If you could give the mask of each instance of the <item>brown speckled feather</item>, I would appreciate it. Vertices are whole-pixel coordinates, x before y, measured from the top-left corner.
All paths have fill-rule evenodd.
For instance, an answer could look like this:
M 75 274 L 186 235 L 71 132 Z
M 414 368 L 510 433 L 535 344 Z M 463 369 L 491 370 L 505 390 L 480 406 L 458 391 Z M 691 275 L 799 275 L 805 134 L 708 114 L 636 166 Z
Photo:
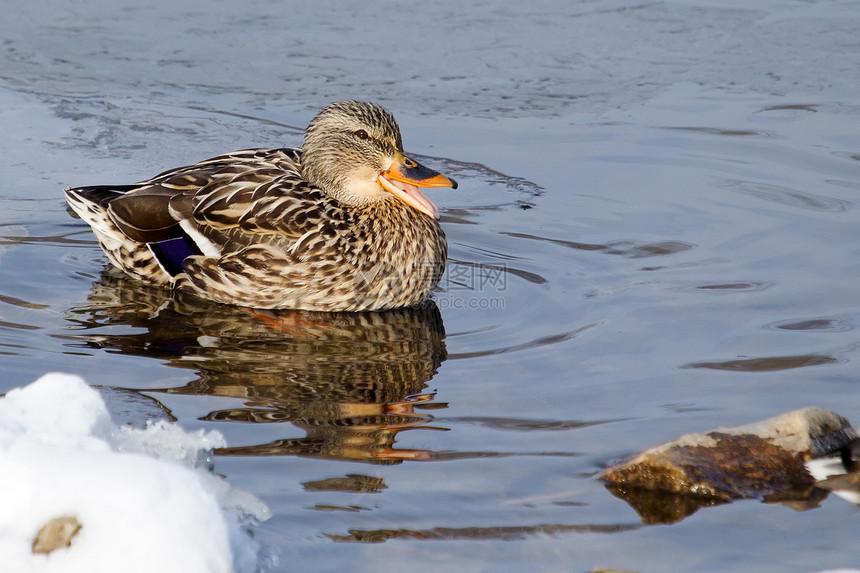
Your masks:
M 391 195 L 363 206 L 344 205 L 302 178 L 300 149 L 252 149 L 221 156 L 194 165 L 169 171 L 133 186 L 76 188 L 65 191 L 69 205 L 92 226 L 101 245 L 113 263 L 136 278 L 158 285 L 166 285 L 220 302 L 260 308 L 291 308 L 328 311 L 366 311 L 408 306 L 427 298 L 442 276 L 448 247 L 439 222 Z M 162 266 L 146 243 L 187 236 L 201 252 L 183 260 L 183 271 L 172 276 Z
M 135 185 L 68 188 L 65 195 L 71 208 L 92 227 L 95 235 L 112 263 L 139 280 L 188 292 L 219 302 L 261 308 L 290 308 L 323 311 L 355 311 L 378 310 L 414 305 L 428 297 L 441 277 L 448 249 L 435 206 L 419 191 L 418 186 L 457 186 L 454 181 L 418 164 L 403 154 L 400 131 L 392 115 L 375 104 L 349 101 L 332 104 L 318 114 L 308 128 L 302 149 L 250 149 L 219 156 L 196 164 L 167 171 Z

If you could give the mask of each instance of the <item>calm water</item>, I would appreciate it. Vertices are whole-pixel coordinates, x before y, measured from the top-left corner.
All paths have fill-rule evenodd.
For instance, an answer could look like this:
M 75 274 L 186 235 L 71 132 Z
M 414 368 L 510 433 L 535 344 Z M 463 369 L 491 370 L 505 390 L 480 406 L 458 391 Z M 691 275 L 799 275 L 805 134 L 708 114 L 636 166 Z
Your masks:
M 756 420 L 811 404 L 833 409 L 860 424 L 860 393 L 857 388 L 860 155 L 859 11 L 852 2 L 804 3 L 782 0 L 715 7 L 694 0 L 645 5 L 622 1 L 504 6 L 442 2 L 426 7 L 427 33 L 415 31 L 414 8 L 388 4 L 385 34 L 378 34 L 379 20 L 349 3 L 298 9 L 266 3 L 211 3 L 206 13 L 192 1 L 105 6 L 85 1 L 22 4 L 0 23 L 4 45 L 0 63 L 0 336 L 1 392 L 55 369 L 80 374 L 92 384 L 137 390 L 142 398 L 116 408 L 116 415 L 134 420 L 157 413 L 174 417 L 184 428 L 219 429 L 231 445 L 216 458 L 216 471 L 264 500 L 275 514 L 256 533 L 279 558 L 275 571 L 587 571 L 598 566 L 645 571 L 804 571 L 860 564 L 858 508 L 831 496 L 807 511 L 753 500 L 706 508 L 672 525 L 644 525 L 638 514 L 594 479 L 603 467 L 641 449 L 683 433 Z M 421 309 L 370 315 L 263 314 L 170 298 L 110 271 L 87 226 L 67 215 L 61 196 L 63 186 L 134 181 L 165 169 L 241 147 L 299 145 L 303 127 L 322 104 L 345 98 L 376 98 L 398 116 L 407 150 L 460 181 L 460 190 L 433 190 L 451 246 L 448 271 L 433 304 Z

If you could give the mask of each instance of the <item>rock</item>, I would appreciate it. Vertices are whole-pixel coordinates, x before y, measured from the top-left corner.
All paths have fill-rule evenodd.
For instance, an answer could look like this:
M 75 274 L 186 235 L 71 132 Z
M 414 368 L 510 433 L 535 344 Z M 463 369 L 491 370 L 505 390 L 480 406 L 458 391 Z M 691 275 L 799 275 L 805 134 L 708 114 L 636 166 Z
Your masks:
M 805 408 L 751 424 L 719 428 L 703 434 L 689 434 L 644 451 L 625 463 L 607 469 L 600 477 L 613 493 L 628 500 L 646 521 L 665 522 L 680 519 L 704 505 L 711 505 L 741 498 L 760 497 L 775 501 L 806 499 L 814 496 L 814 480 L 805 469 L 804 462 L 840 450 L 857 436 L 846 419 L 832 412 L 818 408 Z M 667 505 L 666 493 L 672 498 Z
M 79 532 L 82 526 L 74 516 L 54 518 L 41 528 L 33 542 L 32 551 L 35 554 L 48 554 L 62 547 L 69 547 L 74 536 Z

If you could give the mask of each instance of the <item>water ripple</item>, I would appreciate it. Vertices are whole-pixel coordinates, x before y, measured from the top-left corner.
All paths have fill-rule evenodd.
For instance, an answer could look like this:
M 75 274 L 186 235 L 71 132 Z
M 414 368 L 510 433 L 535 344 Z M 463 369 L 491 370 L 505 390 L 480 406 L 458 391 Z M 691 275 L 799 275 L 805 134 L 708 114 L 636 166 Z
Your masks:
M 463 416 L 459 417 L 447 417 L 437 418 L 438 422 L 455 423 L 459 422 L 474 424 L 499 430 L 530 431 L 561 431 L 573 429 L 579 429 L 596 425 L 624 421 L 627 419 L 598 420 L 594 421 L 568 420 L 552 420 L 470 416 Z
M 736 282 L 710 283 L 686 286 L 673 289 L 674 290 L 689 292 L 703 291 L 718 294 L 724 294 L 737 292 L 754 291 L 761 291 L 771 286 L 770 282 L 750 281 L 734 281 Z
M 764 131 L 739 129 L 732 129 L 705 127 L 675 126 L 664 126 L 662 129 L 695 132 L 709 135 L 728 136 L 756 136 L 773 137 L 772 133 Z
M 10 296 L 6 295 L 0 294 L 0 303 L 3 303 L 24 308 L 39 310 L 46 309 L 50 306 L 42 304 L 30 302 L 25 300 Z
M 779 104 L 777 105 L 773 105 L 767 106 L 754 113 L 788 112 L 792 113 L 796 112 L 817 113 L 819 105 L 813 104 Z
M 602 251 L 612 255 L 619 255 L 631 258 L 641 258 L 670 255 L 695 248 L 696 244 L 680 241 L 666 241 L 654 243 L 636 243 L 629 241 L 615 241 L 604 244 L 593 244 L 561 239 L 549 238 L 525 233 L 513 232 L 501 232 L 502 235 L 523 239 L 547 242 L 582 251 Z
M 469 359 L 479 357 L 496 355 L 524 350 L 554 344 L 568 340 L 602 323 L 595 322 L 571 331 L 547 336 L 543 336 L 524 343 L 503 347 L 468 352 L 452 353 L 448 355 L 448 360 Z
M 843 332 L 853 330 L 854 326 L 848 322 L 843 320 L 828 318 L 813 318 L 802 320 L 792 319 L 775 322 L 767 325 L 768 328 L 791 331 L 818 332 Z
M 787 206 L 817 211 L 834 212 L 844 212 L 851 206 L 850 202 L 809 193 L 784 186 L 753 181 L 729 179 L 723 182 L 722 187 L 728 190 L 738 192 L 755 197 L 762 200 Z
M 396 529 L 365 530 L 351 529 L 347 535 L 325 534 L 329 539 L 339 542 L 379 543 L 399 538 L 409 538 L 419 540 L 487 540 L 492 539 L 508 541 L 519 540 L 538 534 L 553 536 L 563 533 L 616 533 L 639 529 L 641 524 L 538 524 L 540 525 L 529 525 L 455 528 L 451 527 L 436 527 L 424 530 Z
M 683 368 L 702 368 L 707 369 L 752 372 L 765 372 L 785 370 L 813 366 L 817 366 L 837 363 L 838 359 L 832 356 L 816 354 L 806 354 L 808 355 L 748 358 L 725 361 L 703 362 L 691 363 L 683 366 Z
M 23 324 L 18 323 L 14 323 L 0 320 L 0 328 L 6 328 L 22 330 L 41 330 L 41 327 Z

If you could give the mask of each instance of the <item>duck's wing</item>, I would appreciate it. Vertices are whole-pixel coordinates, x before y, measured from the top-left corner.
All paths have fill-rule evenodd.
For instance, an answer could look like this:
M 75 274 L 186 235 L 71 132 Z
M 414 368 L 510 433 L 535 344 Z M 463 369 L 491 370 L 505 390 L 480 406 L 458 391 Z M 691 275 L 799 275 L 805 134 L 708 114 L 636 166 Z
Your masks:
M 298 153 L 294 152 L 295 161 L 291 164 L 255 161 L 251 168 L 239 162 L 230 165 L 228 176 L 223 169 L 205 185 L 199 188 L 188 188 L 170 196 L 168 210 L 171 217 L 178 222 L 182 229 L 197 245 L 201 253 L 211 256 L 223 256 L 250 246 L 265 244 L 293 253 L 295 244 L 310 231 L 318 228 L 329 215 L 332 207 L 330 199 L 300 177 L 298 163 Z M 185 174 L 171 174 L 171 178 L 188 176 Z
M 181 271 L 174 274 L 175 288 L 216 301 L 258 308 L 323 308 L 326 300 L 352 296 L 349 280 L 342 294 L 334 292 L 343 281 L 334 280 L 349 271 L 331 261 L 340 258 L 344 234 L 339 231 L 349 224 L 349 214 L 325 194 L 302 179 L 297 162 L 294 170 L 263 166 L 233 174 L 229 179 L 216 180 L 197 190 L 190 189 L 172 196 L 169 203 L 170 215 L 177 220 L 184 234 L 199 251 L 181 259 Z
M 81 187 L 67 190 L 66 195 L 71 207 L 94 228 L 97 237 L 113 262 L 138 278 L 162 284 L 183 271 L 187 257 L 200 254 L 218 258 L 257 245 L 269 245 L 288 259 L 295 249 L 289 249 L 311 230 L 319 226 L 319 214 L 327 197 L 302 180 L 300 174 L 300 151 L 293 149 L 249 149 L 220 156 L 192 165 L 166 171 L 148 180 L 130 185 Z M 145 272 L 136 272 L 136 267 L 146 264 Z
M 307 231 L 308 213 L 323 196 L 302 180 L 299 171 L 300 151 L 293 149 L 250 149 L 216 157 L 193 165 L 170 170 L 134 185 L 89 187 L 71 190 L 103 208 L 118 229 L 132 241 L 149 244 L 177 238 L 185 232 L 201 252 L 213 255 L 262 238 L 242 235 L 253 234 L 277 234 L 265 238 L 266 243 L 275 240 L 280 243 L 296 240 Z
M 182 258 L 182 272 L 175 274 L 176 288 L 216 301 L 258 308 L 309 308 L 314 299 L 327 295 L 333 273 L 339 270 L 329 263 L 327 271 L 321 260 L 338 257 L 337 236 L 334 230 L 339 210 L 323 193 L 292 174 L 277 175 L 258 171 L 238 176 L 228 183 L 174 196 L 170 203 L 171 213 L 177 218 L 184 233 L 199 248 L 199 252 Z

